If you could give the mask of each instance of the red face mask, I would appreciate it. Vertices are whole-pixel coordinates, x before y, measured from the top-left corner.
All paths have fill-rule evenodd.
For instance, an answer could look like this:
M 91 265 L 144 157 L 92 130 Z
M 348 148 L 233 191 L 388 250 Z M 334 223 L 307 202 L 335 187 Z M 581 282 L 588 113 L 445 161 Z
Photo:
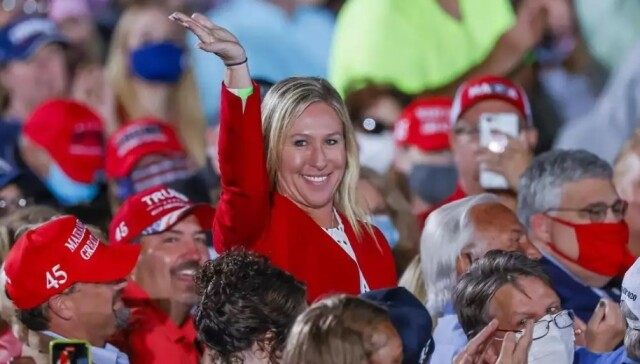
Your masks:
M 625 272 L 628 267 L 629 258 L 631 254 L 628 249 L 629 230 L 627 224 L 624 220 L 616 223 L 600 223 L 576 224 L 550 216 L 548 217 L 563 225 L 573 228 L 575 233 L 579 249 L 578 258 L 574 259 L 557 250 L 553 243 L 548 246 L 557 254 L 570 261 L 575 263 L 585 269 L 603 276 L 609 277 L 613 277 Z

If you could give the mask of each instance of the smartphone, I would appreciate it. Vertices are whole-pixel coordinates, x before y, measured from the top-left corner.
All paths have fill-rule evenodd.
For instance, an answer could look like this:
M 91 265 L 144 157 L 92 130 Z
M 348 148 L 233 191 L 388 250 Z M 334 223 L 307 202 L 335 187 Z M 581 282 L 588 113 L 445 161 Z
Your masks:
M 82 340 L 55 339 L 50 342 L 50 364 L 91 364 L 91 354 L 89 342 Z
M 517 114 L 513 113 L 494 113 L 496 114 L 485 113 L 480 116 L 479 128 L 480 138 L 480 144 L 495 153 L 500 153 L 504 151 L 509 140 L 503 135 L 497 135 L 491 132 L 496 131 L 514 137 L 518 137 L 519 131 L 519 119 Z M 480 184 L 484 189 L 493 190 L 502 190 L 509 189 L 509 185 L 505 177 L 500 174 L 490 171 L 481 169 L 480 174 Z

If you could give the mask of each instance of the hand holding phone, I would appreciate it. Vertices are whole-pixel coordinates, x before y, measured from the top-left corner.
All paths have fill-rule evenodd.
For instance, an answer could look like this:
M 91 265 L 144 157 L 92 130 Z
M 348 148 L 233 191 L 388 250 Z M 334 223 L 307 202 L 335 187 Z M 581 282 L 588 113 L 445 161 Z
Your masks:
M 486 113 L 481 115 L 479 127 L 480 137 L 480 144 L 495 154 L 503 154 L 509 143 L 508 136 L 517 137 L 519 133 L 519 119 L 517 114 L 511 113 L 506 113 L 494 114 Z M 496 189 L 501 190 L 510 188 L 509 182 L 503 175 L 493 171 L 484 169 L 481 164 L 480 179 L 480 185 L 486 189 Z

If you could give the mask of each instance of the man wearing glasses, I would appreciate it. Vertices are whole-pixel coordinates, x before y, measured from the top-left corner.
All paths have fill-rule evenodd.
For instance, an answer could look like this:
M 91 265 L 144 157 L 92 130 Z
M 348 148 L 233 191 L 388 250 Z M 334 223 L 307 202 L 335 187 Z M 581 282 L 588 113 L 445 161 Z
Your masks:
M 521 87 L 507 79 L 495 76 L 482 76 L 467 81 L 458 88 L 453 103 L 450 116 L 451 128 L 449 139 L 458 175 L 458 182 L 454 193 L 440 204 L 425 213 L 420 219 L 425 219 L 435 208 L 462 198 L 487 192 L 497 194 L 505 205 L 515 210 L 516 194 L 518 187 L 518 179 L 529 164 L 538 139 L 538 133 L 534 126 L 529 102 L 526 94 Z M 508 114 L 515 115 L 519 121 L 517 138 L 504 135 L 506 142 L 502 152 L 491 151 L 480 144 L 480 119 L 483 114 Z M 489 189 L 482 186 L 480 180 L 481 168 L 502 175 L 508 183 L 508 187 L 501 189 Z
M 552 287 L 550 277 L 544 273 L 544 268 L 539 261 L 532 260 L 517 252 L 492 251 L 473 264 L 470 270 L 464 274 L 453 292 L 454 307 L 462 327 L 470 339 L 481 333 L 486 336 L 486 328 L 492 330 L 491 334 L 485 341 L 487 357 L 497 358 L 500 353 L 503 343 L 512 345 L 525 334 L 524 329 L 531 330 L 531 342 L 526 361 L 515 361 L 531 364 L 558 364 L 623 363 L 624 347 L 609 353 L 597 354 L 575 346 L 575 313 L 562 305 L 561 299 Z M 467 358 L 459 358 L 454 362 L 463 364 L 476 362 L 467 354 Z
M 551 278 L 564 308 L 573 309 L 577 316 L 585 322 L 593 316 L 607 321 L 621 315 L 613 301 L 620 302 L 620 279 L 635 260 L 627 248 L 629 230 L 623 219 L 627 208 L 627 203 L 620 199 L 612 183 L 612 168 L 607 162 L 588 152 L 577 150 L 555 150 L 537 156 L 521 178 L 518 200 L 518 216 L 528 229 L 531 242 L 539 249 L 543 256 L 542 262 L 546 272 Z M 616 345 L 622 338 L 623 331 L 617 328 L 611 332 L 611 344 Z

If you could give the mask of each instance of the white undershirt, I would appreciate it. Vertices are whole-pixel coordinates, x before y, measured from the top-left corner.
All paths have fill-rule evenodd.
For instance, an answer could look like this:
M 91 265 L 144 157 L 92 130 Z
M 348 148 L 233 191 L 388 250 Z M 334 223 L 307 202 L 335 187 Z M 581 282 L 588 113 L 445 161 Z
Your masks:
M 370 291 L 369 285 L 368 285 L 364 276 L 359 266 L 355 253 L 345 232 L 344 226 L 339 216 L 334 209 L 334 214 L 338 223 L 338 227 L 334 228 L 323 228 L 324 231 L 331 236 L 334 241 L 344 250 L 355 263 L 358 269 L 360 281 L 360 293 L 364 293 Z

